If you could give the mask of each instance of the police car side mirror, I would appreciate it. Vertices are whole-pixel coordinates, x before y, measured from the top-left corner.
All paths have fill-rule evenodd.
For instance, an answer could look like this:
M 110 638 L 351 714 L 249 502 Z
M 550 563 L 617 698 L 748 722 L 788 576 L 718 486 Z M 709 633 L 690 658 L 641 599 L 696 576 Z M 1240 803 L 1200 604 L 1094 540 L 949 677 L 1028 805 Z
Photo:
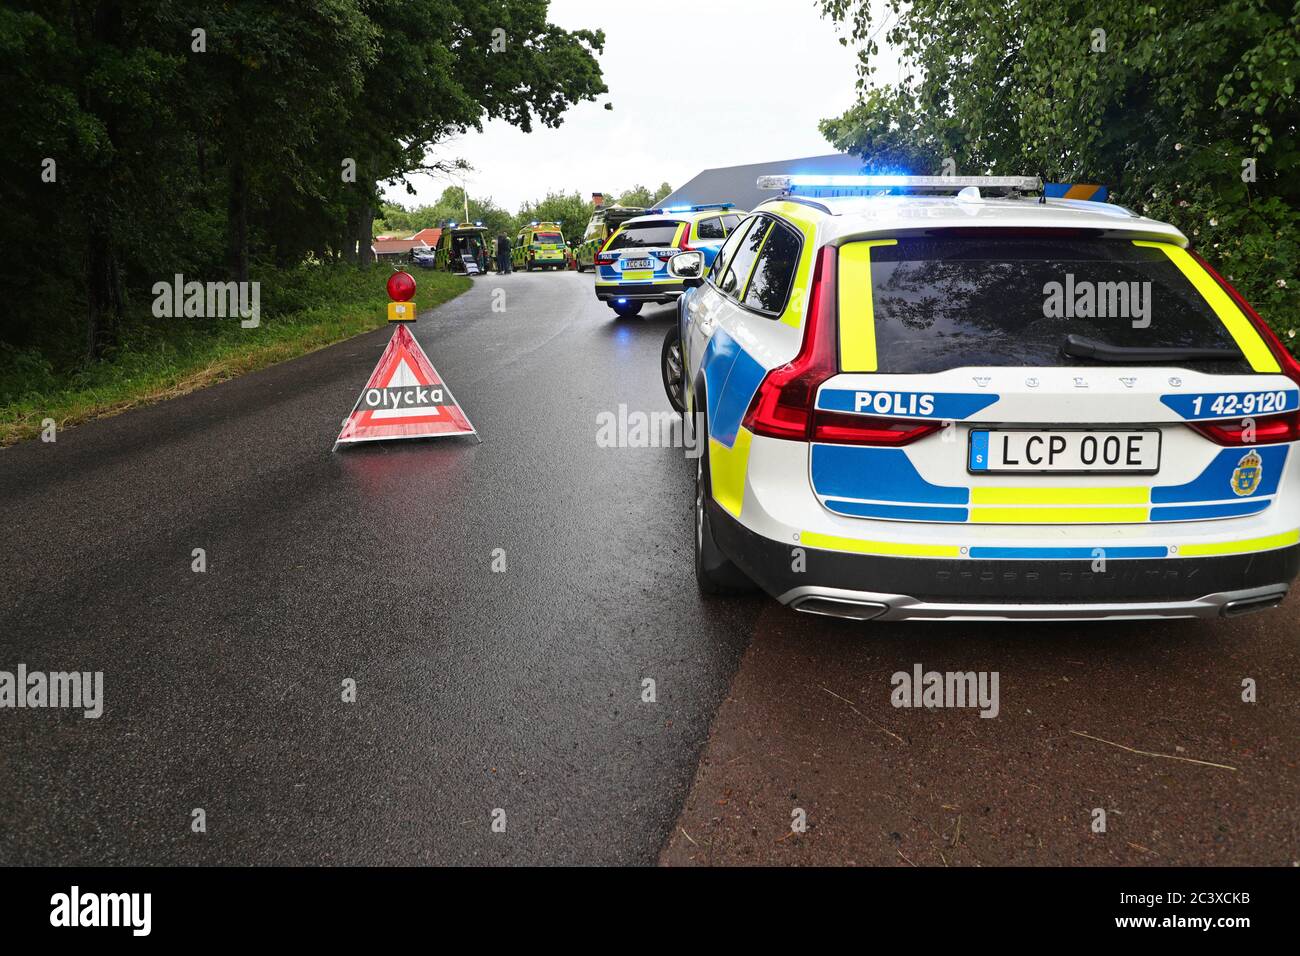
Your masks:
M 703 282 L 704 262 L 703 253 L 696 251 L 690 251 L 677 254 L 670 259 L 668 265 L 668 272 L 671 277 L 680 279 L 687 288 L 700 286 Z

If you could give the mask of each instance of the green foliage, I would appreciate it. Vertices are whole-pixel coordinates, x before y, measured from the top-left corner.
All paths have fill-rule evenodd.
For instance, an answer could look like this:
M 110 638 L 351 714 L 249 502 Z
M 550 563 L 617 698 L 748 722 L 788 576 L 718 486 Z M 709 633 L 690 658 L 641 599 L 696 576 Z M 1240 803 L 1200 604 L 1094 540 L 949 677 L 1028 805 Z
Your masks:
M 665 181 L 656 191 L 637 184 L 613 200 L 611 204 L 639 207 L 653 207 L 662 199 L 672 192 L 672 187 Z
M 512 222 L 515 231 L 533 221 L 549 221 L 562 223 L 562 231 L 567 241 L 580 239 L 595 208 L 589 199 L 584 199 L 581 193 L 576 191 L 571 193 L 549 193 L 543 200 L 523 204 Z
M 155 283 L 179 272 L 201 281 L 290 272 L 303 261 L 366 260 L 382 183 L 402 183 L 412 172 L 453 171 L 463 163 L 429 160 L 430 148 L 498 118 L 524 129 L 559 125 L 568 107 L 606 92 L 596 59 L 605 41 L 600 31 L 563 30 L 547 22 L 548 0 L 231 0 L 219 4 L 180 0 L 8 0 L 0 10 L 0 103 L 0 208 L 0 282 L 7 293 L 0 328 L 6 354 L 39 355 L 21 363 L 35 378 L 45 362 L 55 373 L 118 355 L 139 330 L 133 317 Z M 489 201 L 471 199 L 471 215 L 504 228 L 510 217 Z M 46 159 L 55 162 L 56 180 L 43 181 Z
M 488 196 L 481 199 L 471 196 L 468 204 L 469 216 L 466 221 L 463 189 L 454 186 L 446 188 L 435 204 L 408 209 L 400 204 L 386 203 L 382 205 L 380 218 L 375 221 L 374 234 L 407 237 L 424 228 L 437 227 L 444 222 L 480 221 L 494 234 L 511 231 L 515 219 Z
M 935 0 L 889 0 L 884 20 L 877 22 L 869 0 L 821 0 L 822 9 L 860 46 L 859 102 L 844 115 L 823 122 L 820 129 L 837 148 L 863 156 L 870 168 L 935 173 L 951 157 L 958 173 L 1036 173 L 1051 181 L 1104 183 L 1112 189 L 1112 200 L 1177 225 L 1293 346 L 1300 319 L 1296 298 L 1300 185 L 1296 89 L 1300 81 L 1300 3 L 1295 0 L 1190 0 L 1177 4 L 1134 4 L 1126 0 L 1041 0 L 1012 4 Z M 902 79 L 895 86 L 874 83 L 880 31 L 887 27 L 887 40 L 903 57 Z M 1256 182 L 1242 182 L 1243 161 L 1254 159 Z
M 253 275 L 261 284 L 261 324 L 255 329 L 242 329 L 238 319 L 208 319 L 154 318 L 147 304 L 130 311 L 110 360 L 59 370 L 41 351 L 0 344 L 0 446 L 37 435 L 45 418 L 53 418 L 60 427 L 178 394 L 274 363 L 387 323 L 385 273 L 379 269 L 362 271 L 340 263 L 307 263 L 285 270 L 264 267 Z M 429 309 L 468 288 L 471 281 L 462 276 L 422 271 L 417 277 L 417 308 Z

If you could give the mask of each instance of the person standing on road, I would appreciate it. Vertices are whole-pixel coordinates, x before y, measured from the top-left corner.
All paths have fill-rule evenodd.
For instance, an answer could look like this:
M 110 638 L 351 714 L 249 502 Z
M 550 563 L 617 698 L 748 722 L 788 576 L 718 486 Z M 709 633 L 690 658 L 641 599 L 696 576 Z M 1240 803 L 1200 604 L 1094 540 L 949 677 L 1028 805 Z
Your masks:
M 499 274 L 509 274 L 511 271 L 511 261 L 509 240 L 504 233 L 500 233 L 497 238 L 496 243 L 497 266 Z

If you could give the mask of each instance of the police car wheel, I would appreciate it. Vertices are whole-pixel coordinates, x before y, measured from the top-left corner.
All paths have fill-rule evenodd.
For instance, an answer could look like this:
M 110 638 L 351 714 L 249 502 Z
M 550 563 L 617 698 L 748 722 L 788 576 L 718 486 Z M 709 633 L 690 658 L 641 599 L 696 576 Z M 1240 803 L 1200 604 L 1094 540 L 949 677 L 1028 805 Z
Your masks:
M 674 323 L 665 337 L 661 351 L 661 373 L 666 393 L 672 407 L 680 414 L 685 414 L 683 360 L 679 327 Z
M 707 435 L 699 435 L 698 440 L 704 444 L 704 451 L 697 460 L 695 499 L 695 537 L 694 560 L 697 585 L 701 593 L 711 595 L 738 594 L 754 590 L 754 585 L 736 565 L 719 550 L 713 537 L 709 515 L 705 503 L 710 492 L 707 486 L 708 465 L 707 454 Z
M 633 303 L 614 304 L 610 306 L 616 313 L 620 317 L 624 318 L 636 316 L 640 313 L 642 306 L 642 302 L 631 302 Z

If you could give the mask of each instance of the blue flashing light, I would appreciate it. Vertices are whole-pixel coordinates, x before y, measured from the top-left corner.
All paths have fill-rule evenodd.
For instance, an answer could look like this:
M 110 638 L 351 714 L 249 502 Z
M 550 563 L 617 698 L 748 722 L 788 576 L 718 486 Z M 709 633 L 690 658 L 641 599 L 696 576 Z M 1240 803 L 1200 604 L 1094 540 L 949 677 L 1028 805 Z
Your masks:
M 897 174 L 871 175 L 799 175 L 780 174 L 759 176 L 757 183 L 758 188 L 793 193 L 802 190 L 816 191 L 831 190 L 844 195 L 871 195 L 894 189 L 914 192 L 955 193 L 969 187 L 1014 193 L 1037 192 L 1043 189 L 1042 181 L 1034 176 L 920 176 Z
M 735 202 L 719 202 L 715 203 L 703 203 L 666 207 L 662 207 L 646 210 L 645 214 L 649 215 L 664 214 L 670 214 L 730 209 L 735 207 Z
M 627 298 L 618 298 L 615 300 L 617 304 L 627 304 L 628 300 Z

